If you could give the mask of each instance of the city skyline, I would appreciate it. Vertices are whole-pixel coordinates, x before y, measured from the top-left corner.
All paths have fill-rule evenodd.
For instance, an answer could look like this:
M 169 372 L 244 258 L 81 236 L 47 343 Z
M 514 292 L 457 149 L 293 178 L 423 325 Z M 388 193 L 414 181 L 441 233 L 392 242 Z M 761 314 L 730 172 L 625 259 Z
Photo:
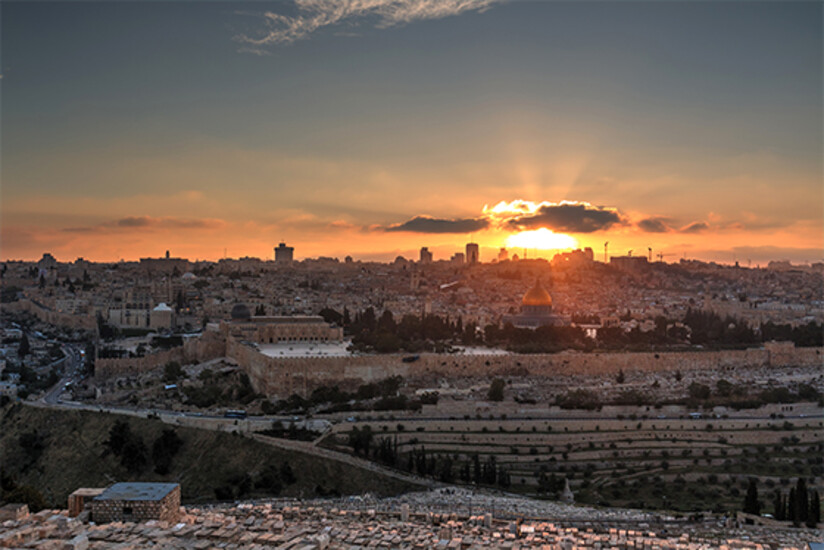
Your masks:
M 725 263 L 814 262 L 824 258 L 824 191 L 822 187 L 822 6 L 818 3 L 564 3 L 385 0 L 341 2 L 303 1 L 275 3 L 4 3 L 2 7 L 2 259 L 35 260 L 48 251 L 61 260 L 115 261 L 161 256 L 167 248 L 181 258 L 216 260 L 226 256 L 271 258 L 278 241 L 295 247 L 295 259 L 323 256 L 389 261 L 400 255 L 413 260 L 424 245 L 439 259 L 447 259 L 471 240 L 480 244 L 480 261 L 489 262 L 501 247 L 523 249 L 591 247 L 599 261 L 608 240 L 610 255 L 662 253 L 666 262 L 685 257 Z

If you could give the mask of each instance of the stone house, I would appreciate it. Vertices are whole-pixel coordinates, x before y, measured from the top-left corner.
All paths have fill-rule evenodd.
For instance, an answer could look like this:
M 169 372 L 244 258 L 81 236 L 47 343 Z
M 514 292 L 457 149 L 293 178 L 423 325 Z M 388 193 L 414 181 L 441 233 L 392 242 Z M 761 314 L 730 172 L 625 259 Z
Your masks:
M 153 483 L 123 482 L 112 485 L 92 500 L 92 520 L 98 523 L 103 523 L 117 521 L 137 522 L 151 520 L 158 520 L 172 522 L 176 521 L 179 516 L 181 492 L 179 484 L 171 483 Z

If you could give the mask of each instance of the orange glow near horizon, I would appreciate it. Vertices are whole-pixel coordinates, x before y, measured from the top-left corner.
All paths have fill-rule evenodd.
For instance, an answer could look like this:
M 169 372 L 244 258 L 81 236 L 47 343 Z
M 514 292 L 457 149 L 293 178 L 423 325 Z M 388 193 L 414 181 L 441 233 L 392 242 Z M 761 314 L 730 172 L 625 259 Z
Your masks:
M 505 240 L 508 247 L 542 250 L 571 250 L 578 247 L 578 243 L 576 239 L 568 235 L 561 233 L 557 233 L 545 228 L 541 228 L 536 230 L 525 231 L 511 235 Z

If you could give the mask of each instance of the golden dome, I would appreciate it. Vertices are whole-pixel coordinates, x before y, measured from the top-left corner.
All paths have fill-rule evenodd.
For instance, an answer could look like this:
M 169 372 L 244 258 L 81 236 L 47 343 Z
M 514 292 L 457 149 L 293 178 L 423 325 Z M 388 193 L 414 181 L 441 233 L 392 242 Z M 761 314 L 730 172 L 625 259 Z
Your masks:
M 522 300 L 522 306 L 552 306 L 552 298 L 548 291 L 541 285 L 540 280 L 536 280 L 535 285 L 528 291 L 527 291 Z

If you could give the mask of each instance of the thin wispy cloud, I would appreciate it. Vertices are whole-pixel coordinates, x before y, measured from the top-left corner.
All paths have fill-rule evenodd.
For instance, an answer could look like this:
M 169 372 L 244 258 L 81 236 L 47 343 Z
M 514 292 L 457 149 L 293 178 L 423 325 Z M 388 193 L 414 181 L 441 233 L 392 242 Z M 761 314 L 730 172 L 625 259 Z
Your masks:
M 412 23 L 417 21 L 437 19 L 456 15 L 466 12 L 482 12 L 501 0 L 294 0 L 294 14 L 290 15 L 268 11 L 261 14 L 264 27 L 260 32 L 254 35 L 242 34 L 234 38 L 247 46 L 240 50 L 255 53 L 265 53 L 264 47 L 289 44 L 306 38 L 321 29 L 342 24 L 356 25 L 363 21 L 367 21 L 375 27 L 384 28 Z

